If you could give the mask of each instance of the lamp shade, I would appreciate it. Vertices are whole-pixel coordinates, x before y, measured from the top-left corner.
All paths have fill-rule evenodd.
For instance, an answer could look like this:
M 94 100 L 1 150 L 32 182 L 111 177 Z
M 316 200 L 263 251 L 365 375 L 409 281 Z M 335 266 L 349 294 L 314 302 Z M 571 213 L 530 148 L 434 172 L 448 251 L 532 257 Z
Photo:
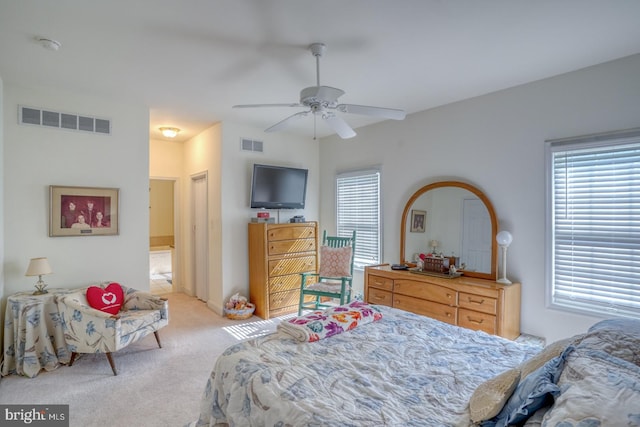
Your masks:
M 439 241 L 437 240 L 432 240 L 428 243 L 430 244 L 428 245 L 434 248 L 439 247 L 440 245 Z
M 502 231 L 497 234 L 496 239 L 497 243 L 501 246 L 509 246 L 511 243 L 513 239 L 511 234 L 507 231 Z
M 52 273 L 52 270 L 48 261 L 47 257 L 41 257 L 39 258 L 35 258 L 31 259 L 27 270 L 24 276 L 35 276 L 44 275 Z

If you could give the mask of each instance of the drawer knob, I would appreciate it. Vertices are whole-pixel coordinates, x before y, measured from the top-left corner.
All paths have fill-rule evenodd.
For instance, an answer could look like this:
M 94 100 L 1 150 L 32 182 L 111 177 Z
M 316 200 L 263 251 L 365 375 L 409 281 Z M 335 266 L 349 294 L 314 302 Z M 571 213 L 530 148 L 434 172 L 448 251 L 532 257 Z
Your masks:
M 470 303 L 479 304 L 477 305 L 482 305 L 484 303 L 484 299 L 478 300 L 474 300 L 473 298 L 469 297 L 468 300 Z
M 470 323 L 474 323 L 480 325 L 478 324 L 482 324 L 484 319 L 477 320 L 475 319 L 470 318 L 472 317 L 467 316 L 467 318 Z

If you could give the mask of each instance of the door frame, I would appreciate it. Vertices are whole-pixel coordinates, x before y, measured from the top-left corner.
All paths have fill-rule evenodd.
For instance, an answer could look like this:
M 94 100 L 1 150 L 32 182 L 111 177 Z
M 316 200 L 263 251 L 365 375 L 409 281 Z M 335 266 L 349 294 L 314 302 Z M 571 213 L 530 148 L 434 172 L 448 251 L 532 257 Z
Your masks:
M 209 250 L 208 237 L 209 233 L 207 225 L 208 223 L 208 197 L 208 172 L 204 171 L 190 175 L 190 196 L 191 201 L 190 206 L 190 235 L 191 245 L 190 270 L 193 281 L 193 294 L 200 299 L 198 292 L 196 280 L 196 261 L 198 258 L 195 232 L 196 222 L 195 186 L 195 182 L 199 180 L 204 180 L 205 189 L 204 212 L 204 219 L 205 223 L 204 232 L 204 238 L 205 242 L 204 249 L 204 254 L 200 254 L 200 259 L 209 260 Z M 209 297 L 209 263 L 204 261 L 205 288 L 204 289 L 206 302 Z
M 155 180 L 160 180 L 173 181 L 173 208 L 174 222 L 173 226 L 174 238 L 174 245 L 172 253 L 172 290 L 175 292 L 180 289 L 183 282 L 181 273 L 182 269 L 182 263 L 180 262 L 182 253 L 182 242 L 180 198 L 180 178 L 176 177 L 154 176 L 150 176 L 148 181 Z

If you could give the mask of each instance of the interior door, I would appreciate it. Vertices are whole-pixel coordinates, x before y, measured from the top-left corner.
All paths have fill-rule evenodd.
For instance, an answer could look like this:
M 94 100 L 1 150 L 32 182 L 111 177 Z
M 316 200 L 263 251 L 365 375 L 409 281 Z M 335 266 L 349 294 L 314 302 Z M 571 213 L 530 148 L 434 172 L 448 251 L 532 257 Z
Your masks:
M 208 231 L 207 227 L 208 209 L 208 198 L 207 191 L 208 183 L 206 173 L 192 177 L 192 225 L 192 238 L 193 246 L 192 269 L 194 281 L 196 297 L 206 302 L 208 298 Z
M 466 269 L 472 271 L 491 271 L 491 221 L 484 203 L 478 199 L 463 199 L 463 229 L 461 246 L 462 250 L 461 262 L 466 264 Z

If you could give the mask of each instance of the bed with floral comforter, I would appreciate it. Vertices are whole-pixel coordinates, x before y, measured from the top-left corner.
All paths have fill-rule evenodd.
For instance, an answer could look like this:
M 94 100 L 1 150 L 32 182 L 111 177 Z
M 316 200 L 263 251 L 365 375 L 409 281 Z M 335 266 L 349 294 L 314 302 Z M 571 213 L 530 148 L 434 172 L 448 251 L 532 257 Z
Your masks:
M 469 425 L 469 398 L 480 383 L 522 362 L 540 351 L 539 347 L 518 343 L 485 333 L 457 327 L 432 319 L 388 307 L 379 306 L 380 318 L 349 330 L 311 342 L 302 342 L 287 334 L 280 332 L 230 346 L 218 359 L 207 383 L 202 399 L 199 419 L 192 425 L 201 426 L 445 426 Z

